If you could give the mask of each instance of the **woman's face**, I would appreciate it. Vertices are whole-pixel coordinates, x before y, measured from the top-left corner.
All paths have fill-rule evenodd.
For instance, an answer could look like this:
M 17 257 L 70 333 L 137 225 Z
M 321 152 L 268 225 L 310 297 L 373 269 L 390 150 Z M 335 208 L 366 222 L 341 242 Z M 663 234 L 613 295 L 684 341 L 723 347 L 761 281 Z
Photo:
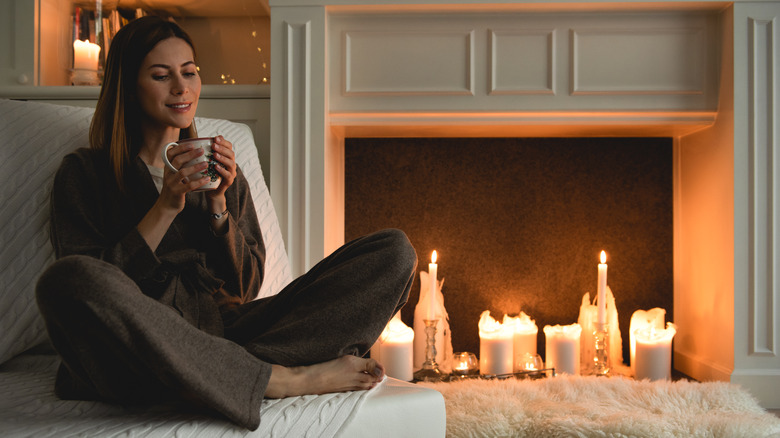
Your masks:
M 137 87 L 139 104 L 144 114 L 143 122 L 145 128 L 164 130 L 169 128 L 182 129 L 189 127 L 195 115 L 201 89 L 201 81 L 195 64 L 193 51 L 187 42 L 179 38 L 172 37 L 161 41 L 146 55 L 139 71 Z

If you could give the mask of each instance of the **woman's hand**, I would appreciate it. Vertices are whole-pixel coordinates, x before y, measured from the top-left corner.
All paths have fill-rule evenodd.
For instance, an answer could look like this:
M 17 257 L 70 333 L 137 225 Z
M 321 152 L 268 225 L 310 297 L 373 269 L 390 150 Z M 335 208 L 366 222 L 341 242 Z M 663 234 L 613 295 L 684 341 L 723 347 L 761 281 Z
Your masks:
M 188 143 L 184 143 L 170 148 L 167 152 L 169 160 L 173 166 L 180 170 L 176 173 L 165 167 L 163 186 L 158 200 L 163 208 L 174 210 L 177 214 L 183 210 L 185 202 L 185 195 L 190 192 L 196 190 L 211 181 L 208 176 L 202 174 L 208 167 L 208 162 L 201 162 L 188 167 L 184 165 L 204 153 L 203 149 L 194 147 Z
M 217 136 L 212 148 L 213 154 L 212 158 L 219 163 L 213 168 L 218 172 L 221 177 L 220 185 L 215 189 L 206 192 L 206 197 L 208 204 L 209 213 L 215 214 L 219 214 L 227 210 L 225 192 L 233 183 L 237 174 L 237 166 L 235 160 L 235 155 L 232 144 L 221 136 Z M 219 219 L 211 219 L 211 227 L 214 232 L 219 234 L 224 232 L 225 226 L 227 222 L 227 216 L 223 216 Z
M 216 137 L 212 148 L 213 152 L 213 159 L 219 163 L 215 168 L 221 177 L 220 185 L 214 190 L 207 192 L 207 197 L 211 199 L 216 199 L 220 197 L 224 197 L 225 192 L 233 183 L 237 174 L 237 166 L 235 160 L 235 155 L 232 143 L 228 141 L 220 135 Z

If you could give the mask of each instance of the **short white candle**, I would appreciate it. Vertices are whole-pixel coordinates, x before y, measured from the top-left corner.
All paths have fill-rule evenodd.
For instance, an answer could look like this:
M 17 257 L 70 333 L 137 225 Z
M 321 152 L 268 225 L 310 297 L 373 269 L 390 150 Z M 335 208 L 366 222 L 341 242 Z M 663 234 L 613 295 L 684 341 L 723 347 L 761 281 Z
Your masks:
M 671 374 L 672 340 L 677 331 L 673 323 L 667 323 L 667 329 L 663 330 L 657 330 L 652 327 L 641 330 L 637 330 L 635 334 L 636 340 L 636 357 L 635 378 L 639 380 L 644 379 L 648 379 L 652 381 L 659 380 L 670 380 Z
M 409 381 L 413 381 L 413 347 L 414 331 L 403 323 L 400 318 L 400 314 L 396 314 L 394 318 L 390 320 L 379 339 L 379 362 L 384 366 L 386 375 L 400 380 Z
M 603 329 L 604 325 L 606 322 L 606 297 L 607 275 L 606 253 L 602 250 L 600 254 L 600 260 L 601 262 L 598 266 L 597 302 L 598 309 L 597 320 L 598 325 L 597 329 Z
M 556 373 L 563 373 L 575 375 L 580 374 L 580 339 L 582 330 L 579 324 L 574 324 L 566 326 L 545 326 L 543 330 L 545 334 L 546 360 L 546 368 L 555 368 Z
M 429 267 L 428 274 L 430 287 L 429 288 L 428 306 L 427 308 L 426 317 L 429 321 L 437 318 L 438 308 L 436 296 L 437 296 L 437 252 L 434 250 L 431 257 L 431 263 L 429 263 Z
M 481 315 L 479 323 L 480 347 L 480 374 L 487 375 L 509 374 L 513 372 L 514 361 L 513 348 L 513 342 L 514 334 L 511 328 L 500 323 L 490 316 L 490 312 L 486 310 Z
M 88 41 L 75 40 L 73 44 L 74 50 L 74 69 L 78 69 L 97 70 L 98 66 L 98 59 L 100 51 L 100 46 L 93 44 Z
M 503 325 L 509 327 L 513 333 L 513 354 L 515 358 L 514 372 L 523 371 L 520 360 L 524 355 L 528 354 L 532 356 L 536 355 L 537 351 L 536 347 L 537 343 L 538 328 L 534 321 L 522 311 L 518 317 L 513 317 L 504 314 Z
M 630 346 L 630 365 L 632 371 L 635 375 L 636 371 L 635 367 L 636 361 L 636 345 L 635 332 L 638 330 L 642 330 L 653 327 L 656 330 L 664 330 L 665 315 L 666 311 L 661 308 L 654 308 L 649 310 L 638 310 L 633 313 L 630 322 L 629 330 Z

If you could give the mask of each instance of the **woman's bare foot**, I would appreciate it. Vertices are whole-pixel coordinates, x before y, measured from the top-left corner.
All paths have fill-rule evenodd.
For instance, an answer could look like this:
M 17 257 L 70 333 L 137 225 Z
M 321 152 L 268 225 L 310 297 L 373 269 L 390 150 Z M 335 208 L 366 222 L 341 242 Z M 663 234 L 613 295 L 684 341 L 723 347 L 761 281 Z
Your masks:
M 371 389 L 384 378 L 384 367 L 373 359 L 365 359 L 350 355 L 346 355 L 330 361 L 308 366 L 294 367 L 285 367 L 278 365 L 273 365 L 269 382 L 265 394 L 265 398 L 280 398 L 294 396 Z

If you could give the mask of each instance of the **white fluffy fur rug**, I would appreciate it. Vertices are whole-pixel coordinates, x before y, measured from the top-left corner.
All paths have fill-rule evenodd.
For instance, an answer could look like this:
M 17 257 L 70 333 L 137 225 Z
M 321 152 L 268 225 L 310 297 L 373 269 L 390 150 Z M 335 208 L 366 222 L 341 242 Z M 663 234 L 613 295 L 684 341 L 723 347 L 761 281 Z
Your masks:
M 436 389 L 444 395 L 447 413 L 447 437 L 454 437 L 687 437 L 743 437 L 747 438 L 780 436 L 780 419 L 762 409 L 748 392 L 735 385 L 723 382 L 700 383 L 687 381 L 661 382 L 638 381 L 621 377 L 608 378 L 563 376 L 538 380 L 470 380 L 448 383 L 420 383 L 425 386 Z

